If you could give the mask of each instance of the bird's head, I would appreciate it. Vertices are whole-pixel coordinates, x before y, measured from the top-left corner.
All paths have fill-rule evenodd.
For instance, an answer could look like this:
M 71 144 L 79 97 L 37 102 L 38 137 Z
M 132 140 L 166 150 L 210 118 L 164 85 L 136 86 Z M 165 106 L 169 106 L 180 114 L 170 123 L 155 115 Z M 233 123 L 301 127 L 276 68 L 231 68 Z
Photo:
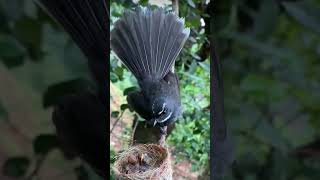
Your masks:
M 170 124 L 174 115 L 175 103 L 165 98 L 159 98 L 154 101 L 153 101 L 152 105 L 151 109 L 152 107 L 153 118 L 152 118 L 150 123 L 154 123 L 151 125 L 155 126 L 157 125 L 160 126 L 165 126 L 169 124 Z

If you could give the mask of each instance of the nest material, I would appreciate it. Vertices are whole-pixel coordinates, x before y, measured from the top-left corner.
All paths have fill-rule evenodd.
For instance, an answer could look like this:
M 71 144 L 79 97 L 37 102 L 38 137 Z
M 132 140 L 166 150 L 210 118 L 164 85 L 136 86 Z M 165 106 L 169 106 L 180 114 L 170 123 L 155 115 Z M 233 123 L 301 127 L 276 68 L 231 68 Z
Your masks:
M 117 160 L 114 165 L 114 170 L 116 179 L 121 180 L 172 180 L 172 171 L 170 158 L 170 154 L 168 150 L 160 145 L 156 144 L 143 144 L 139 145 L 133 146 L 127 150 L 118 155 Z

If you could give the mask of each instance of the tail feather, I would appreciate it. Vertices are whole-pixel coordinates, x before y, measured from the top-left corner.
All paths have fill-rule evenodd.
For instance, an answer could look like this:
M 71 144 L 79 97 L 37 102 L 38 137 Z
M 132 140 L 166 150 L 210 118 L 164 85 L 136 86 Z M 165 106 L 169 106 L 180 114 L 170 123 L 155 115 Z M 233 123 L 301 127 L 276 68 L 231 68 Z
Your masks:
M 44 9 L 60 24 L 61 24 L 85 55 L 87 55 L 89 67 L 101 90 L 102 94 L 106 94 L 108 88 L 107 87 L 108 80 L 106 79 L 107 75 L 107 67 L 109 55 L 108 45 L 109 41 L 109 14 L 107 2 L 106 0 L 37 0 L 38 4 Z M 107 97 L 104 97 L 105 101 L 107 102 Z
M 141 68 L 145 68 L 143 61 L 139 61 L 136 59 L 141 58 L 141 56 L 139 46 L 134 39 L 138 37 L 127 33 L 126 32 L 130 31 L 130 27 L 125 24 L 125 21 L 118 21 L 115 25 L 119 28 L 118 31 L 113 31 L 113 35 L 110 35 L 113 37 L 117 37 L 117 42 L 116 40 L 115 42 L 113 38 L 111 38 L 111 45 L 118 56 L 122 59 L 126 59 L 126 66 L 131 70 L 129 71 L 134 72 L 139 75 L 141 74 L 138 74 L 142 71 Z M 139 52 L 139 54 L 138 54 L 134 52 Z
M 116 22 L 111 33 L 111 47 L 116 54 L 121 60 L 135 76 L 139 80 L 147 77 L 155 79 L 161 79 L 169 72 L 189 35 L 190 30 L 184 27 L 184 21 L 175 15 L 171 13 L 166 14 L 163 9 L 159 8 L 154 10 L 147 8 L 138 8 L 134 11 L 126 11 L 123 17 Z

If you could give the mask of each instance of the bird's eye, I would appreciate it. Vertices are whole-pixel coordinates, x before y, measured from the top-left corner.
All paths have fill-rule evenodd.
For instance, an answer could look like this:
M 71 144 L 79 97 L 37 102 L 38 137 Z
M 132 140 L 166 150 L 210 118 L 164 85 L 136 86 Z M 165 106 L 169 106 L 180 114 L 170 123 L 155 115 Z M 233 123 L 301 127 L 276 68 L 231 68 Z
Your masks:
M 167 109 L 166 108 L 158 115 L 163 115 L 167 114 Z

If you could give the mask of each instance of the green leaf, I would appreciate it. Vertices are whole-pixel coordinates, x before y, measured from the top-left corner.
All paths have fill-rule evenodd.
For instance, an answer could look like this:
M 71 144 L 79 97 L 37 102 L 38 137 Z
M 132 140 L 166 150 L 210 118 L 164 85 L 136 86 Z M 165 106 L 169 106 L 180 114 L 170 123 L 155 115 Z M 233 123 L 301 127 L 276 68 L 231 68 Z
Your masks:
M 123 80 L 124 72 L 124 68 L 119 66 L 117 66 L 114 70 L 114 72 L 118 77 L 119 80 Z
M 200 19 L 199 17 L 193 17 L 187 20 L 189 21 L 186 21 L 186 25 L 189 27 L 196 28 L 200 27 L 201 24 Z
M 296 2 L 284 2 L 282 3 L 286 10 L 288 14 L 301 24 L 315 32 L 319 34 L 320 34 L 320 18 L 319 20 L 320 12 L 320 8 L 318 7 L 316 7 L 305 1 L 300 1 Z
M 271 124 L 265 120 L 261 120 L 259 124 L 255 131 L 255 135 L 261 140 L 266 143 L 271 145 L 279 150 L 283 152 L 286 152 L 288 149 L 285 142 L 283 137 L 279 130 L 273 127 L 272 124 Z
M 144 6 L 148 5 L 149 0 L 140 0 L 139 3 L 140 5 Z
M 116 11 L 112 11 L 112 13 L 111 13 L 113 17 L 121 17 L 122 16 L 121 12 Z
M 38 136 L 37 136 L 35 140 L 33 142 L 33 149 L 35 153 L 35 154 L 40 155 L 45 155 L 55 148 L 59 147 L 58 146 L 58 141 L 56 136 L 51 134 L 43 134 Z
M 26 49 L 14 38 L 12 36 L 0 34 L 0 59 L 2 59 L 4 63 L 7 67 L 14 67 L 22 64 L 23 62 L 23 56 L 26 55 Z
M 115 73 L 111 72 L 110 75 L 110 79 L 112 83 L 114 83 L 118 81 L 118 77 Z
M 128 104 L 122 104 L 120 107 L 121 110 L 123 111 L 130 108 Z
M 20 157 L 13 157 L 8 159 L 4 164 L 2 170 L 3 174 L 7 176 L 19 178 L 24 176 L 26 173 L 28 169 L 30 164 L 30 160 L 26 157 L 18 156 Z
M 9 35 L 0 34 L 0 57 L 3 58 L 21 57 L 22 56 L 25 54 L 25 50 L 23 46 L 13 37 Z
M 116 118 L 119 116 L 120 112 L 118 111 L 114 111 L 111 113 L 111 117 Z
M 130 93 L 138 90 L 138 88 L 136 87 L 130 87 L 125 89 L 123 94 L 125 95 L 123 96 L 126 96 Z
M 75 79 L 73 80 L 72 80 L 61 82 L 60 83 L 49 86 L 43 96 L 43 107 L 46 108 L 50 106 L 54 105 L 59 102 L 59 100 L 68 94 L 74 94 L 78 92 L 82 92 L 88 88 L 88 82 L 82 79 Z
M 123 68 L 122 68 L 118 66 L 118 67 L 115 68 L 114 71 L 119 77 L 122 77 L 123 75 Z
M 17 37 L 20 40 L 24 43 L 33 47 L 40 48 L 42 37 L 42 24 L 38 21 L 29 17 L 25 16 L 25 17 L 19 19 L 15 24 L 14 29 L 14 33 Z
M 29 54 L 32 58 L 32 60 L 40 60 L 42 55 L 41 47 L 42 35 L 42 25 L 38 20 L 30 18 L 31 17 L 23 17 L 25 18 L 21 18 L 15 23 L 14 28 L 14 34 L 17 39 L 26 47 L 28 47 L 28 52 Z

